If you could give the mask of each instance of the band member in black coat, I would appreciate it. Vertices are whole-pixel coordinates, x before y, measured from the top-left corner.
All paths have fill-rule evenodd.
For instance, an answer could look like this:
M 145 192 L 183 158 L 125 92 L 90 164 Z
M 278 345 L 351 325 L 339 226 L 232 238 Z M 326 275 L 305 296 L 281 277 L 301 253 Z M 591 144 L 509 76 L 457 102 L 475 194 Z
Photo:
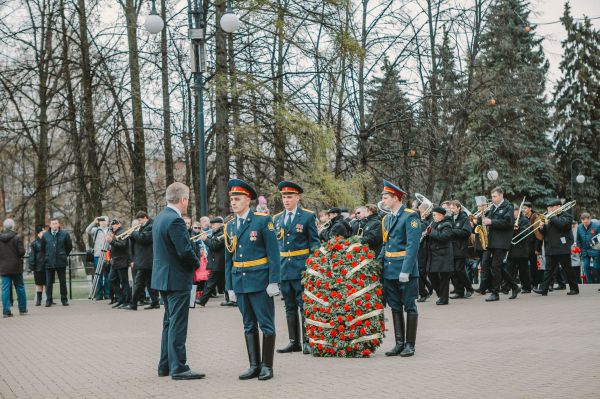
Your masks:
M 531 283 L 529 265 L 529 248 L 532 241 L 528 238 L 523 240 L 517 244 L 511 246 L 509 253 L 507 268 L 508 268 L 508 272 L 514 279 L 518 273 L 523 293 L 531 293 Z M 530 224 L 528 219 L 524 214 L 519 215 L 519 206 L 514 206 L 514 219 L 519 221 L 515 223 L 514 236 L 529 228 Z
M 510 299 L 516 298 L 521 289 L 502 267 L 511 244 L 514 226 L 514 216 L 513 207 L 508 201 L 504 199 L 504 190 L 500 187 L 496 187 L 491 192 L 491 196 L 493 204 L 484 217 L 482 221 L 484 227 L 488 228 L 488 246 L 483 255 L 482 264 L 482 269 L 489 280 L 489 288 L 492 294 L 485 300 L 488 302 L 498 301 L 501 281 L 503 277 L 512 291 Z
M 367 216 L 361 220 L 362 237 L 360 242 L 363 244 L 367 244 L 372 251 L 376 254 L 380 253 L 383 242 L 381 223 L 381 221 L 378 215 L 378 209 L 376 205 L 372 204 L 367 204 L 364 208 Z
M 536 293 L 546 296 L 550 285 L 558 271 L 559 264 L 566 276 L 570 289 L 567 295 L 575 295 L 579 294 L 579 290 L 577 282 L 577 278 L 571 264 L 571 250 L 574 240 L 572 228 L 571 229 L 572 218 L 571 214 L 566 211 L 547 220 L 546 224 L 542 223 L 540 230 L 544 237 L 544 247 L 546 259 L 546 268 L 543 281 L 540 284 L 539 289 L 532 290 Z M 561 205 L 560 199 L 554 199 L 547 205 L 548 212 L 555 212 Z
M 421 238 L 418 255 L 419 275 L 419 298 L 416 302 L 425 302 L 432 293 L 433 292 L 433 288 L 428 278 L 427 271 L 427 240 Z M 425 234 L 432 221 L 431 211 L 427 211 L 430 205 L 427 203 L 421 203 L 419 206 L 419 212 L 421 219 L 421 224 L 422 234 Z
M 141 226 L 138 231 L 133 231 L 130 237 L 134 269 L 136 270 L 133 292 L 130 304 L 123 309 L 132 310 L 137 310 L 137 306 L 138 302 L 144 293 L 145 288 L 147 287 L 151 298 L 151 304 L 144 309 L 156 309 L 160 308 L 158 293 L 156 290 L 151 289 L 153 254 L 153 247 L 152 234 L 153 220 L 149 218 L 145 212 L 141 211 L 136 214 L 136 219 Z
M 128 306 L 130 302 L 131 292 L 131 288 L 129 282 L 128 271 L 131 260 L 129 250 L 129 238 L 119 239 L 116 237 L 125 232 L 121 224 L 116 218 L 111 221 L 112 234 L 109 234 L 107 241 L 110 243 L 111 255 L 111 268 L 114 276 L 119 276 L 116 280 L 117 292 L 120 293 L 117 303 L 112 306 L 114 308 L 123 308 Z
M 454 270 L 452 236 L 452 226 L 451 219 L 446 217 L 446 210 L 441 207 L 435 207 L 432 211 L 433 222 L 427 228 L 424 234 L 424 240 L 426 241 L 427 255 L 427 270 L 433 286 L 438 296 L 437 305 L 447 305 L 449 301 L 449 290 L 450 274 Z
M 473 288 L 466 272 L 466 260 L 469 238 L 472 232 L 472 230 L 468 216 L 462 209 L 460 202 L 455 200 L 451 200 L 449 206 L 450 210 L 452 214 L 451 218 L 452 228 L 452 242 L 454 258 L 453 267 L 454 267 L 453 274 L 454 293 L 452 299 L 463 298 L 467 298 L 471 296 L 473 292 Z
M 543 236 L 538 230 L 528 238 L 528 256 L 531 280 L 531 284 L 535 287 L 543 280 L 544 271 L 538 268 L 537 256 L 542 252 Z M 533 209 L 533 204 L 527 201 L 523 203 L 523 208 L 522 213 L 527 218 L 530 225 L 534 224 L 537 220 L 539 216 Z
M 320 240 L 326 242 L 335 237 L 340 236 L 347 238 L 352 234 L 352 230 L 350 224 L 345 220 L 341 214 L 341 209 L 337 207 L 334 207 L 330 209 L 329 208 L 328 212 L 330 220 L 330 224 L 328 228 L 322 231 L 319 235 Z

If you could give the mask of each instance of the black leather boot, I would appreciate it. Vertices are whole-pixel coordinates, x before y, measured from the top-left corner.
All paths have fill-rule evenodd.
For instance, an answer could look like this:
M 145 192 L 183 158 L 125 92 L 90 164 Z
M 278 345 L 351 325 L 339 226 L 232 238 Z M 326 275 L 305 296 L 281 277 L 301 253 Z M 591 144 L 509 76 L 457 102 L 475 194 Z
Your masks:
M 249 368 L 240 375 L 239 376 L 239 380 L 246 380 L 258 377 L 260 372 L 260 351 L 259 332 L 249 334 L 245 334 L 245 338 L 247 349 L 248 356 L 249 360 Z
M 406 331 L 406 341 L 403 349 L 400 354 L 401 357 L 409 357 L 414 355 L 415 351 L 415 346 L 417 329 L 418 321 L 418 314 L 414 313 L 407 314 Z
M 36 301 L 35 306 L 39 306 L 41 305 L 42 297 L 42 292 L 36 292 Z
M 404 347 L 404 342 L 405 328 L 403 312 L 394 312 L 393 310 L 392 315 L 393 323 L 394 327 L 395 345 L 391 350 L 385 353 L 386 356 L 398 356 L 402 351 Z
M 277 353 L 286 353 L 297 352 L 302 351 L 302 347 L 300 341 L 300 328 L 297 314 L 287 317 L 287 323 L 289 338 L 290 342 L 282 349 L 277 349 Z
M 275 341 L 276 335 L 263 335 L 263 346 L 262 359 L 263 359 L 259 376 L 258 377 L 259 380 L 268 380 L 273 378 L 273 362 L 275 347 Z
M 489 297 L 484 300 L 487 302 L 499 301 L 499 295 L 496 293 L 491 293 Z
M 301 324 L 302 344 L 302 350 L 303 354 L 310 354 L 311 352 L 309 344 L 308 335 L 307 337 L 306 331 L 305 324 L 306 326 L 305 319 L 302 315 L 301 320 Z

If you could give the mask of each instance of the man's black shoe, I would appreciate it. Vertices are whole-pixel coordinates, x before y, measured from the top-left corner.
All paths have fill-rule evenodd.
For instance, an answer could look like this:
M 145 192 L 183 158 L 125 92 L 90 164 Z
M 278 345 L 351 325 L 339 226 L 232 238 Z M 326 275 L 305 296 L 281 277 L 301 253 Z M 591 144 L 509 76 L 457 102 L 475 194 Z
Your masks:
M 28 310 L 23 310 L 25 311 L 19 311 L 19 314 L 22 316 L 28 314 Z
M 69 303 L 67 301 L 63 301 L 62 304 L 62 306 L 69 306 Z
M 145 307 L 144 309 L 146 310 L 155 309 L 160 309 L 160 304 L 158 303 L 154 303 L 156 304 L 150 304 L 150 305 Z
M 464 295 L 456 293 L 456 294 L 451 295 L 450 298 L 453 299 L 464 299 L 465 297 Z
M 568 293 L 567 291 L 567 295 L 577 295 L 579 294 L 579 290 L 577 289 L 578 290 L 573 290 L 571 289 Z
M 510 297 L 509 298 L 509 299 L 513 299 L 517 298 L 517 295 L 522 291 L 520 287 L 518 286 L 516 286 L 516 287 L 512 289 L 512 292 Z
M 499 301 L 499 297 L 498 294 L 492 293 L 489 297 L 484 300 L 487 302 Z
M 521 293 L 523 294 L 527 294 L 531 293 L 531 290 L 527 289 L 522 289 Z
M 123 303 L 121 302 L 117 302 L 111 307 L 114 308 L 118 308 L 118 307 L 123 305 Z
M 3 314 L 3 318 L 6 318 L 13 317 L 13 314 L 9 312 L 10 313 L 7 313 Z
M 449 302 L 446 300 L 444 300 L 440 298 L 436 301 L 436 305 L 448 305 Z
M 108 304 L 109 305 L 111 305 L 115 303 L 117 301 L 113 298 L 111 299 L 110 300 Z
M 51 307 L 52 306 L 52 302 L 47 301 L 45 305 L 45 307 Z
M 129 304 L 125 306 L 120 309 L 129 310 L 137 311 L 137 305 L 135 305 Z
M 473 294 L 473 292 L 471 291 L 466 291 L 465 296 L 465 298 L 468 298 L 472 296 Z
M 159 378 L 160 377 L 164 377 L 169 376 L 169 374 L 168 370 L 159 370 L 157 374 Z
M 174 374 L 171 376 L 173 380 L 188 380 L 201 379 L 205 377 L 205 374 L 192 371 L 193 370 L 188 370 L 182 373 Z
M 417 300 L 417 302 L 421 302 L 419 303 L 425 302 L 428 298 L 428 296 L 420 296 Z
M 225 301 L 220 303 L 220 306 L 235 307 L 237 306 L 237 303 L 235 302 L 229 301 Z
M 549 295 L 548 294 L 548 292 L 537 288 L 535 288 L 531 291 L 533 292 L 540 295 L 545 296 Z

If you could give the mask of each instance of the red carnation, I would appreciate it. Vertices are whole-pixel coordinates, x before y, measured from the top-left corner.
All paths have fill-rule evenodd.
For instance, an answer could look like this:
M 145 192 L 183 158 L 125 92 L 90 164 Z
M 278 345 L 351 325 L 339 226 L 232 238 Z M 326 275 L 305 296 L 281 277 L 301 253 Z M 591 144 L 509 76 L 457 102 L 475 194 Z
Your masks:
M 364 252 L 369 252 L 369 247 L 365 245 L 364 244 L 362 248 Z
M 383 307 L 381 303 L 378 303 L 375 305 L 376 309 L 382 309 Z
M 348 336 L 349 339 L 353 339 L 354 335 L 355 334 L 351 332 Z
M 353 316 L 351 315 L 347 315 L 346 319 L 348 320 L 346 321 L 351 321 L 353 320 Z
M 362 304 L 362 300 L 359 299 L 358 298 L 355 302 L 357 306 L 360 306 Z
M 364 280 L 363 282 L 362 280 L 357 283 L 362 287 L 366 286 L 365 285 Z
M 321 256 L 321 263 L 326 263 L 327 259 L 327 258 L 323 256 L 322 258 Z
M 321 280 L 319 280 L 316 282 L 316 286 L 319 287 L 321 286 Z
M 353 251 L 358 253 L 358 251 L 359 253 L 361 248 L 357 246 L 353 248 Z
M 370 300 L 371 296 L 370 293 L 366 293 L 364 297 L 366 301 L 367 300 Z
M 374 276 L 371 276 L 371 280 L 374 282 L 378 281 L 378 277 L 376 275 L 372 275 Z
M 339 314 L 337 319 L 339 323 L 342 323 L 343 321 L 343 317 L 340 315 Z
M 353 277 L 352 279 L 352 283 L 356 284 L 358 280 L 357 281 L 356 277 Z
M 331 331 L 330 334 L 332 337 L 336 337 L 337 335 L 337 329 L 336 331 L 335 329 Z
M 362 310 L 358 309 L 356 311 L 356 315 L 361 316 L 363 314 Z
M 332 276 L 332 274 L 330 270 L 328 270 L 326 274 L 328 278 L 331 278 Z
M 358 262 L 354 261 L 351 263 L 351 265 L 353 268 L 358 266 Z
M 312 258 L 308 258 L 306 261 L 306 264 L 311 265 L 313 263 L 313 259 Z
M 319 351 L 323 349 L 323 348 L 322 344 L 318 344 L 317 347 L 317 348 Z
M 378 288 L 377 290 L 376 288 L 376 294 L 377 296 L 381 296 L 382 294 L 382 290 Z
M 345 340 L 346 338 L 345 334 L 340 334 L 340 338 L 341 340 Z
M 313 305 L 313 312 L 316 312 L 317 310 L 317 306 L 315 305 Z
M 351 260 L 349 259 L 353 259 L 353 255 L 351 253 L 347 253 L 349 254 L 346 254 L 346 259 Z
M 366 303 L 365 306 L 366 309 L 371 309 L 372 306 L 371 303 Z
M 362 355 L 367 357 L 370 356 L 371 353 L 369 349 L 365 349 L 364 351 L 363 349 Z
M 341 269 L 341 274 L 345 276 L 347 274 L 347 270 L 345 269 Z
M 346 329 L 345 328 L 344 325 L 339 325 L 338 328 L 339 331 L 342 332 Z
M 372 253 L 370 253 L 367 255 L 368 259 L 373 259 L 374 258 L 374 254 Z
M 363 328 L 360 329 L 360 334 L 362 335 L 366 335 L 366 330 Z
M 371 341 L 373 345 L 378 345 L 379 343 L 380 342 L 376 339 L 374 339 Z
M 371 324 L 369 320 L 366 320 L 364 323 L 366 327 L 369 327 Z
M 344 305 L 344 310 L 347 311 L 351 310 L 350 309 L 350 306 L 347 304 Z
M 362 273 L 361 273 L 359 277 L 361 280 L 365 280 L 366 279 L 366 275 Z

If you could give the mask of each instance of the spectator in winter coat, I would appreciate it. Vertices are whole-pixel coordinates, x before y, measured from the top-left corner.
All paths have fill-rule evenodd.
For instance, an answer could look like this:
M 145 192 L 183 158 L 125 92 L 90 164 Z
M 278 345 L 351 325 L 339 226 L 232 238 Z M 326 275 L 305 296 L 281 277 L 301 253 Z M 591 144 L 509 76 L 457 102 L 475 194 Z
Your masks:
M 13 316 L 10 310 L 10 294 L 13 284 L 16 288 L 20 315 L 27 314 L 26 297 L 23 279 L 23 263 L 22 259 L 25 254 L 25 251 L 22 239 L 15 231 L 15 223 L 13 219 L 6 219 L 3 224 L 4 229 L 0 236 L 0 274 L 2 282 L 2 291 L 1 295 L 3 308 L 3 316 L 4 318 Z

